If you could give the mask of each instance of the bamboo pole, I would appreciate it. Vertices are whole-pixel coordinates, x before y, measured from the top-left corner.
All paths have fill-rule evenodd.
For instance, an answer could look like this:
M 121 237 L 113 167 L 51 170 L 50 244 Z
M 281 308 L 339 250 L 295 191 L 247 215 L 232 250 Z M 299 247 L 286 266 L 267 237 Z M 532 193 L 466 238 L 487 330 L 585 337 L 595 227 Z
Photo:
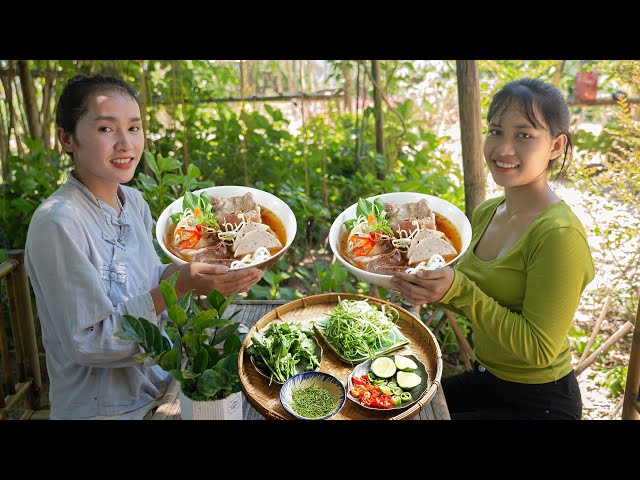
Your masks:
M 570 108 L 577 107 L 592 107 L 611 106 L 618 105 L 618 102 L 612 98 L 600 98 L 592 102 L 580 101 L 568 100 L 567 103 Z M 629 98 L 625 101 L 632 104 L 640 104 L 640 98 Z
M 640 419 L 640 327 L 640 300 L 639 302 L 636 314 L 634 333 L 633 336 L 626 380 L 622 416 L 622 420 L 635 420 Z
M 431 313 L 426 321 L 424 322 L 425 326 L 427 326 L 428 327 L 440 311 L 444 310 L 443 309 L 442 307 L 436 307 Z
M 27 395 L 32 384 L 32 380 L 30 379 L 26 381 L 21 383 L 16 389 L 16 393 L 7 397 L 6 406 L 0 410 L 0 420 L 7 418 L 8 414 L 18 403 L 21 400 Z
M 300 103 L 301 105 L 301 122 L 303 133 L 302 137 L 303 141 L 302 151 L 304 163 L 305 175 L 305 192 L 308 200 L 310 197 L 310 179 L 307 155 L 307 133 L 305 127 L 305 100 L 303 96 Z M 304 92 L 305 88 L 303 66 L 303 60 L 299 60 L 300 82 L 300 90 Z
M 475 361 L 475 356 L 472 348 L 467 340 L 462 333 L 452 313 L 449 310 L 445 309 L 444 310 L 445 315 L 449 321 L 463 353 L 462 358 L 465 365 L 469 371 L 472 367 L 471 363 Z M 468 357 L 468 359 L 466 358 L 465 353 Z
M 384 116 L 382 106 L 382 91 L 380 85 L 380 77 L 379 60 L 372 60 L 372 78 L 373 88 L 376 140 L 376 151 L 384 160 L 384 169 L 378 173 L 378 178 L 383 179 L 387 171 L 387 160 L 385 154 L 384 121 Z
M 26 116 L 28 129 L 30 137 L 34 140 L 38 139 L 42 139 L 42 131 L 41 124 L 39 121 L 39 113 L 37 107 L 36 93 L 32 75 L 29 69 L 28 62 L 27 60 L 18 60 L 19 77 L 22 89 L 24 111 Z
M 628 321 L 621 327 L 609 338 L 592 354 L 581 364 L 574 370 L 577 376 L 579 375 L 600 356 L 603 354 L 614 344 L 633 329 L 633 323 Z
M 185 110 L 184 90 L 183 71 L 181 62 L 178 63 L 179 71 L 180 90 L 181 102 L 181 106 L 183 125 L 183 144 L 184 156 L 185 174 L 188 170 L 189 164 L 188 148 L 187 129 L 187 120 Z
M 6 278 L 7 286 L 7 293 L 10 313 L 9 316 L 14 344 L 16 367 L 18 375 L 18 382 L 24 382 L 26 379 L 26 373 L 23 349 L 22 335 L 18 319 L 21 315 L 21 306 L 17 299 L 18 299 L 17 289 L 15 275 L 12 274 Z
M 590 336 L 579 361 L 578 366 L 586 359 L 592 347 L 600 328 L 602 322 L 608 312 L 611 300 L 611 295 L 607 295 L 605 299 L 603 307 L 599 316 L 595 324 L 592 332 Z
M 16 302 L 20 307 L 20 316 L 18 319 L 22 340 L 26 366 L 26 373 L 29 378 L 33 379 L 33 394 L 28 397 L 28 408 L 36 408 L 41 405 L 42 383 L 38 346 L 33 314 L 31 306 L 31 296 L 29 282 L 26 270 L 24 264 L 24 250 L 8 250 L 8 258 L 18 261 L 18 265 L 14 273 L 16 292 Z
M 465 200 L 465 213 L 470 221 L 474 208 L 485 200 L 486 188 L 482 144 L 482 137 L 480 105 L 479 75 L 477 61 L 473 60 L 456 60 L 456 66 L 461 137 Z
M 4 309 L 2 305 L 0 305 L 0 353 L 2 365 L 3 375 L 0 379 L 0 388 L 4 387 L 0 396 L 0 407 L 4 407 L 4 388 L 10 393 L 15 393 L 15 381 L 9 353 L 9 349 L 8 336 L 4 324 Z
M 243 166 L 243 170 L 245 179 L 245 185 L 249 186 L 249 176 L 246 158 L 246 142 L 249 130 L 248 121 L 245 121 L 245 129 L 240 142 L 240 147 Z M 240 79 L 241 97 L 244 98 L 247 87 L 249 84 L 247 64 L 242 59 L 240 62 Z M 245 111 L 245 101 L 243 100 L 241 106 L 240 119 Z

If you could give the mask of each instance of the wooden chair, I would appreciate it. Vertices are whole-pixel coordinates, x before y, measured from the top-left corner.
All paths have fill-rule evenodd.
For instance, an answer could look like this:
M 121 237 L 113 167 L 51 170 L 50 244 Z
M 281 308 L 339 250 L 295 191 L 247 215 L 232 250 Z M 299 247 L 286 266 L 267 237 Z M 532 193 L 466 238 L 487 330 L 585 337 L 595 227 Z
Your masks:
M 623 402 L 622 420 L 636 420 L 640 419 L 640 327 L 640 300 L 639 302 L 635 322 L 634 330 L 626 380 L 626 384 Z
M 14 358 L 12 360 L 2 304 L 0 307 L 0 354 L 1 358 L 0 373 L 0 420 L 6 419 L 12 411 L 18 411 L 23 404 L 26 408 L 20 419 L 28 419 L 42 404 L 42 392 L 43 392 L 36 332 L 31 304 L 31 296 L 29 282 L 24 263 L 24 250 L 9 250 L 8 260 L 0 265 L 0 292 L 6 287 L 9 307 L 9 318 L 11 327 Z

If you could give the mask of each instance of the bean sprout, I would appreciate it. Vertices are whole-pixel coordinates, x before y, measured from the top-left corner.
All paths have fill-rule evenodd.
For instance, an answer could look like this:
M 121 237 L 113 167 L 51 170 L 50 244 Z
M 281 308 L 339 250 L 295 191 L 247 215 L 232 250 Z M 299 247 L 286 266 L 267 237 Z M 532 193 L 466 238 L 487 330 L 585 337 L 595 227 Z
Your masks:
M 260 247 L 252 254 L 248 254 L 244 256 L 241 260 L 236 260 L 231 263 L 230 269 L 238 269 L 257 264 L 269 259 L 271 255 L 269 251 L 266 247 Z
M 439 254 L 433 254 L 427 262 L 421 262 L 415 267 L 406 269 L 404 273 L 410 274 L 414 274 L 420 271 L 430 270 L 434 270 L 438 268 L 445 267 L 446 263 L 443 257 Z

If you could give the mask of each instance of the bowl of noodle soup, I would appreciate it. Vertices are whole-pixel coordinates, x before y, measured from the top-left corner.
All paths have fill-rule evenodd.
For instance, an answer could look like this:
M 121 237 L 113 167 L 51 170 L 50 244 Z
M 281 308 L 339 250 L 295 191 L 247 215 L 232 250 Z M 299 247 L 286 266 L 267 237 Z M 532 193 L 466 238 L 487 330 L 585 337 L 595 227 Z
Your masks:
M 406 271 L 411 274 L 423 269 L 432 269 L 455 264 L 468 248 L 471 240 L 471 225 L 464 212 L 448 201 L 431 195 L 414 192 L 392 192 L 369 197 L 365 200 L 372 203 L 379 201 L 379 205 L 393 204 L 397 207 L 404 206 L 426 200 L 429 209 L 433 212 L 431 228 L 439 232 L 437 235 L 455 248 L 447 255 L 434 255 L 427 261 L 412 265 L 408 264 L 407 251 L 413 232 L 408 228 L 399 233 L 397 227 L 388 230 L 387 239 L 391 239 L 394 245 L 389 247 L 383 256 L 378 254 L 377 267 L 369 269 L 375 263 L 360 260 L 368 260 L 367 255 L 358 256 L 353 254 L 352 234 L 355 230 L 348 230 L 345 225 L 346 221 L 362 218 L 356 213 L 360 211 L 358 202 L 344 210 L 333 222 L 329 234 L 329 245 L 337 260 L 354 276 L 371 284 L 390 289 L 394 271 Z M 391 267 L 385 267 L 385 259 L 391 257 L 391 253 L 395 253 L 396 260 Z M 423 228 L 418 223 L 414 223 L 414 228 Z M 404 244 L 398 239 L 403 237 L 407 238 Z M 389 219 L 388 209 L 383 217 Z M 395 245 L 402 245 L 401 249 Z
M 156 224 L 156 238 L 160 246 L 171 262 L 179 265 L 195 261 L 226 265 L 233 269 L 255 267 L 264 270 L 270 267 L 281 258 L 291 245 L 295 237 L 297 229 L 297 221 L 290 207 L 283 201 L 271 193 L 250 187 L 233 186 L 213 186 L 188 193 L 174 201 L 161 213 Z M 259 230 L 263 230 L 276 239 L 268 248 L 260 247 L 253 252 L 239 255 L 240 250 L 235 251 L 234 238 L 245 222 L 261 224 Z M 185 227 L 192 228 L 198 218 L 205 212 L 206 198 L 214 205 L 210 209 L 210 215 L 217 220 L 212 225 L 208 223 L 198 226 L 198 231 L 202 234 L 193 240 L 195 244 L 186 246 L 175 230 L 181 231 L 184 236 Z M 253 207 L 250 213 L 240 211 L 232 213 L 233 220 L 221 213 L 221 205 L 241 205 L 241 198 L 247 199 Z M 196 205 L 196 200 L 200 202 L 200 209 L 195 208 L 189 209 L 190 204 Z M 208 237 L 212 239 L 207 246 L 203 240 Z M 176 222 L 181 215 L 180 221 Z

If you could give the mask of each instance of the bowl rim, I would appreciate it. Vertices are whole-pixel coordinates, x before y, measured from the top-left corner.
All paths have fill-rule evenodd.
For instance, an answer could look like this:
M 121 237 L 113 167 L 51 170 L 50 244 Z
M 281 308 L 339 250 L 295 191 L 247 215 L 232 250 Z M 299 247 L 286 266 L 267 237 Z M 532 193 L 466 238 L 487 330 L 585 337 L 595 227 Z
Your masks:
M 363 270 L 350 263 L 340 255 L 336 244 L 335 248 L 332 238 L 336 237 L 336 243 L 339 240 L 340 231 L 344 220 L 338 223 L 338 219 L 349 209 L 355 206 L 357 207 L 357 202 L 342 210 L 336 217 L 332 223 L 329 233 L 329 246 L 336 258 L 350 271 L 352 269 L 358 272 L 363 272 L 363 276 L 372 276 L 370 277 L 380 283 L 375 283 L 352 272 L 352 274 L 365 281 L 376 284 L 387 283 L 394 275 L 380 274 Z M 465 213 L 458 207 L 447 200 L 436 196 L 419 192 L 407 191 L 400 191 L 398 192 L 387 192 L 369 196 L 365 200 L 372 201 L 381 197 L 389 195 L 406 194 L 415 195 L 428 200 L 436 199 L 436 202 L 444 202 L 459 211 L 464 219 L 462 222 L 468 226 L 469 236 L 469 241 L 465 247 L 462 237 L 462 232 L 459 232 L 463 243 L 461 252 L 453 259 L 445 265 L 450 266 L 456 263 L 466 252 L 471 242 L 471 237 L 472 231 L 470 222 Z M 335 230 L 335 235 L 332 234 Z
M 287 379 L 281 388 L 279 393 L 280 403 L 286 411 L 296 419 L 307 420 L 324 420 L 337 415 L 344 406 L 347 398 L 346 389 L 345 385 L 336 377 L 332 374 L 320 371 L 303 371 L 292 376 Z M 294 412 L 289 407 L 284 399 L 285 386 L 298 377 L 324 377 L 330 379 L 331 382 L 340 386 L 341 388 L 341 400 L 336 408 L 330 413 L 322 417 L 312 418 L 305 417 Z
M 238 189 L 256 193 L 270 197 L 276 202 L 280 203 L 292 220 L 292 227 L 290 237 L 288 234 L 286 218 L 281 220 L 288 236 L 287 241 L 283 247 L 279 252 L 260 263 L 235 269 L 233 271 L 251 268 L 259 268 L 276 257 L 280 257 L 287 251 L 294 241 L 297 234 L 297 219 L 291 207 L 283 200 L 277 196 L 269 192 L 252 187 L 237 185 L 216 185 L 191 191 L 192 194 L 197 195 L 204 191 L 208 191 L 214 189 Z M 171 208 L 178 205 L 184 198 L 184 194 L 165 207 L 156 220 L 155 229 L 155 237 L 160 247 L 173 264 L 180 265 L 190 263 L 178 257 L 169 250 L 166 246 L 163 239 L 164 233 L 160 233 L 160 220 L 163 219 L 165 231 L 170 217 L 169 212 Z M 237 195 L 235 194 L 222 197 L 227 198 Z

